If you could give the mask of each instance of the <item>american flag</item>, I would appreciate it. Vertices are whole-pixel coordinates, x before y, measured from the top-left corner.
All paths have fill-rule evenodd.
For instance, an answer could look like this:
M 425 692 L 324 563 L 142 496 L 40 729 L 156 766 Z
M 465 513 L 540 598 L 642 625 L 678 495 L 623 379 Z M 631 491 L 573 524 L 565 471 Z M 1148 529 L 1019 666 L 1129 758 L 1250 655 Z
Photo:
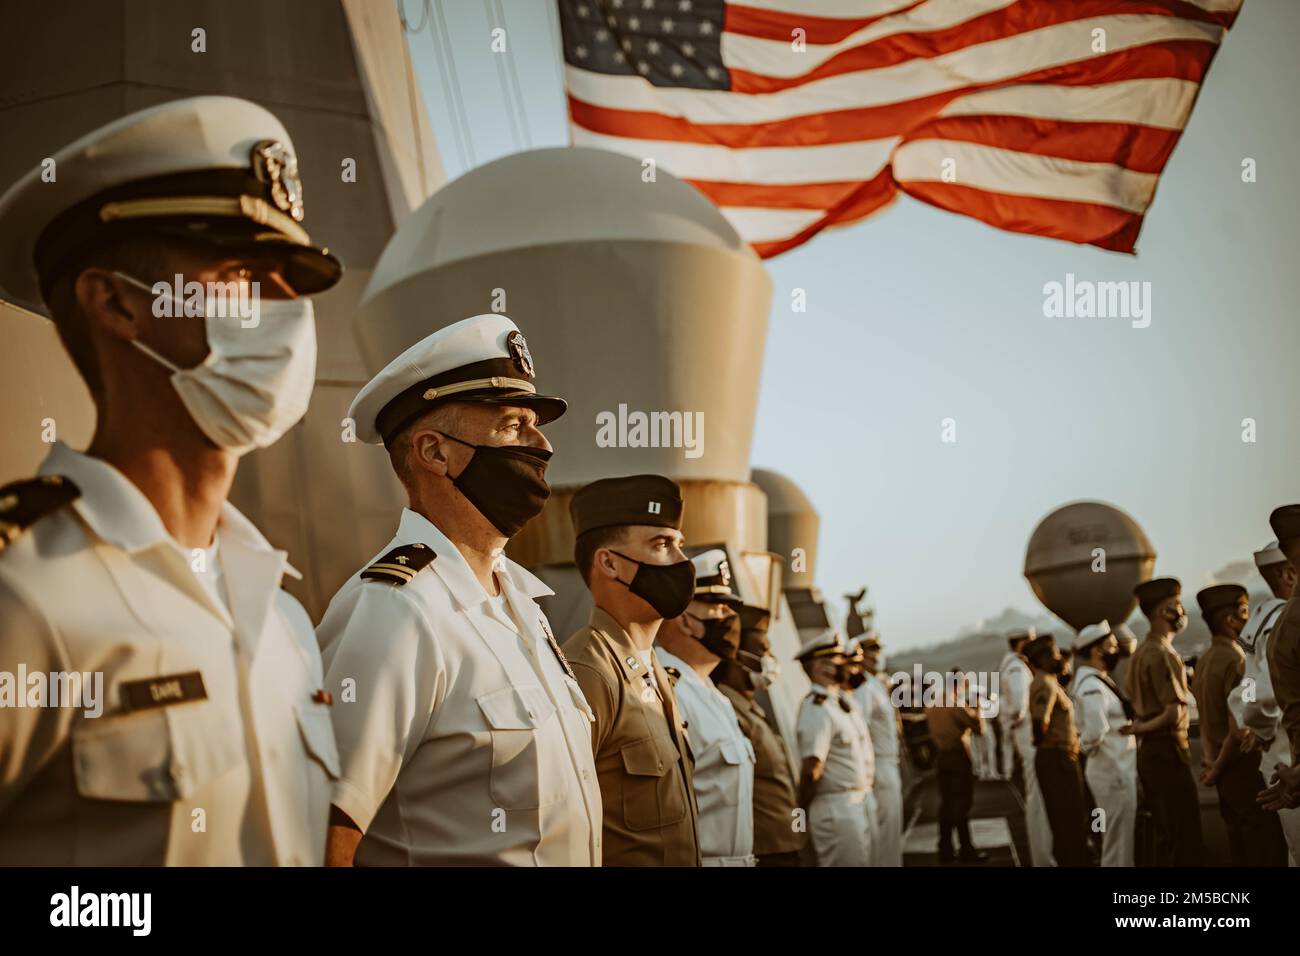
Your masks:
M 768 258 L 806 241 L 825 227 L 859 221 L 885 208 L 899 192 L 1004 229 L 1132 252 L 1158 179 L 1190 115 L 1204 75 L 1243 0 L 744 0 L 559 0 L 572 142 L 647 158 L 691 183 L 712 200 L 760 255 Z

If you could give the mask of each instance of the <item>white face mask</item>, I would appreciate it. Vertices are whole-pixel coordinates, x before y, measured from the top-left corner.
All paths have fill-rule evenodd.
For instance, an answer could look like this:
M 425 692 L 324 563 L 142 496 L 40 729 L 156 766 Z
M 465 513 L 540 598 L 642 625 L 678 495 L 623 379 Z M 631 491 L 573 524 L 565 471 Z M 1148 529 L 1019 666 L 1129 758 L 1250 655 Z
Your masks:
M 173 372 L 171 382 L 195 423 L 213 443 L 238 455 L 273 444 L 305 415 L 314 383 L 317 350 L 312 302 L 308 299 L 261 299 L 257 324 L 246 328 L 239 315 L 217 316 L 219 301 L 208 297 L 205 303 L 205 329 L 210 352 L 203 362 L 191 369 L 182 369 L 140 341 L 132 340 L 134 346 Z M 119 271 L 117 276 L 153 294 L 153 287 Z M 184 316 L 184 303 L 172 300 L 173 315 Z
M 761 670 L 757 672 L 749 672 L 750 681 L 753 688 L 757 691 L 768 689 L 775 683 L 780 673 L 780 667 L 776 658 L 769 654 L 761 657 Z

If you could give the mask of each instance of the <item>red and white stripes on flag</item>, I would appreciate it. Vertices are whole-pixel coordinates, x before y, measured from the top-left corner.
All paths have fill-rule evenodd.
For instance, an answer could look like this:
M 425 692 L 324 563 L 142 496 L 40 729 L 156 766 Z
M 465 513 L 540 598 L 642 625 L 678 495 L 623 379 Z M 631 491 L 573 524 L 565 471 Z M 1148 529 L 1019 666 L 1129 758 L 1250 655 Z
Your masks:
M 560 0 L 572 142 L 647 158 L 696 186 L 715 203 L 759 254 L 767 258 L 803 243 L 822 229 L 863 219 L 884 208 L 899 192 L 1004 229 L 1132 252 L 1160 175 L 1190 115 L 1205 72 L 1243 0 L 674 0 Z

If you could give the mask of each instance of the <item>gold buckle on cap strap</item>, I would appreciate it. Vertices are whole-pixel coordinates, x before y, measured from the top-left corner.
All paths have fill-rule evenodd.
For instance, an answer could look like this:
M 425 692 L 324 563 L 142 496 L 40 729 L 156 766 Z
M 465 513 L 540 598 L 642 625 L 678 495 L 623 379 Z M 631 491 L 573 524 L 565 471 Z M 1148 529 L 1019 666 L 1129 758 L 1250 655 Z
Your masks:
M 309 233 L 288 215 L 274 208 L 264 200 L 253 196 L 243 195 L 238 197 L 194 196 L 133 199 L 107 203 L 99 211 L 99 219 L 105 223 L 127 219 L 191 215 L 240 217 L 271 227 L 290 239 L 303 245 L 310 245 Z
M 462 382 L 436 388 L 429 388 L 423 392 L 422 397 L 430 401 L 443 396 L 485 387 L 500 388 L 507 388 L 536 394 L 536 388 L 532 383 L 524 380 L 504 377 L 492 377 Z

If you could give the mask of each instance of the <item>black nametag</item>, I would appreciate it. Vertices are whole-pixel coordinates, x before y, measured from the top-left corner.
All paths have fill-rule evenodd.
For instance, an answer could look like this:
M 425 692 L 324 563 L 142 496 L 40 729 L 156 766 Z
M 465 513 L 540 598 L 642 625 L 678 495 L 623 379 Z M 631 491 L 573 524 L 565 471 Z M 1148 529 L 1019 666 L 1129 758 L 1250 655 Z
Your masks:
M 207 695 L 200 671 L 196 671 L 127 682 L 121 685 L 123 705 L 130 712 L 207 699 Z

